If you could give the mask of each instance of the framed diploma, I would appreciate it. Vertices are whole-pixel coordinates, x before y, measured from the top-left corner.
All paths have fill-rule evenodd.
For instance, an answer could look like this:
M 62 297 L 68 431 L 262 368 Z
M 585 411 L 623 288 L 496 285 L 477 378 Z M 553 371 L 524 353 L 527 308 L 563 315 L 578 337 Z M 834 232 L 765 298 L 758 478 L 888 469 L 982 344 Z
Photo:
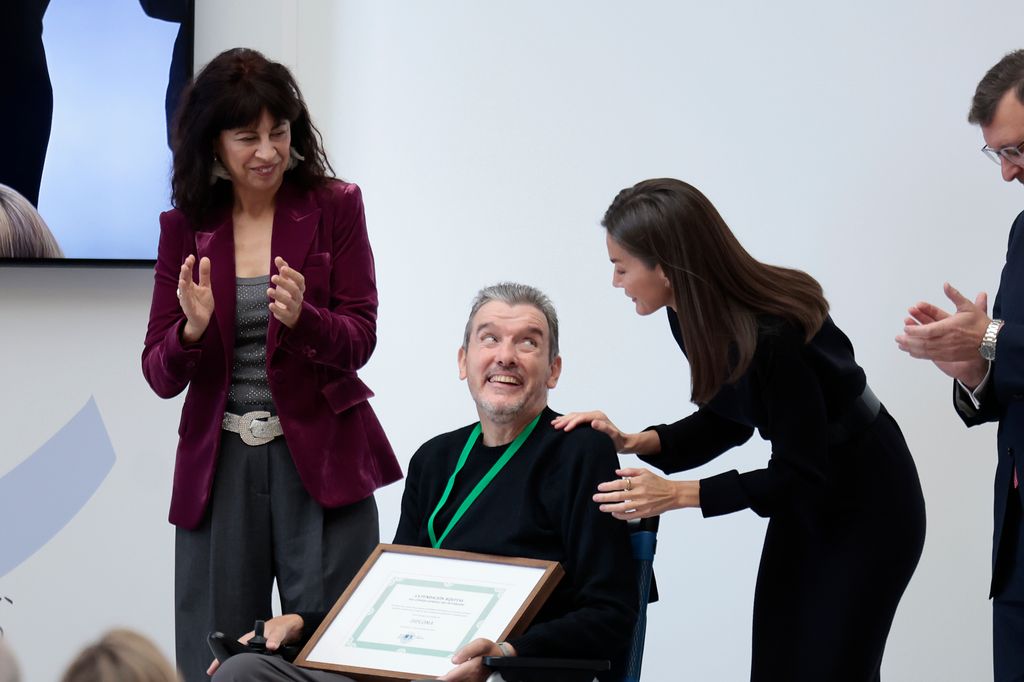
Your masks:
M 399 545 L 381 544 L 375 549 L 294 662 L 303 667 L 340 672 L 363 682 L 405 681 L 442 676 L 454 667 L 450 660 L 456 651 L 478 637 L 500 642 L 525 630 L 565 572 L 557 562 Z

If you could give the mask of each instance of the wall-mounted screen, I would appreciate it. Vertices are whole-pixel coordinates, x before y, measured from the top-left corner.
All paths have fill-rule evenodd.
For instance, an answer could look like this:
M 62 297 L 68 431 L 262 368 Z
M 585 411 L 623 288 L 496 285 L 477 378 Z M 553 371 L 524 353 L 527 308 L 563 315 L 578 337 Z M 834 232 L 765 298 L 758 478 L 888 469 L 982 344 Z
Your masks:
M 159 232 L 158 213 L 170 207 L 168 124 L 179 95 L 192 72 L 194 6 L 190 0 L 3 0 L 0 12 L 0 55 L 4 55 L 5 95 L 0 120 L 8 151 L 0 156 L 0 263 L 88 264 L 93 263 L 150 263 L 155 257 Z

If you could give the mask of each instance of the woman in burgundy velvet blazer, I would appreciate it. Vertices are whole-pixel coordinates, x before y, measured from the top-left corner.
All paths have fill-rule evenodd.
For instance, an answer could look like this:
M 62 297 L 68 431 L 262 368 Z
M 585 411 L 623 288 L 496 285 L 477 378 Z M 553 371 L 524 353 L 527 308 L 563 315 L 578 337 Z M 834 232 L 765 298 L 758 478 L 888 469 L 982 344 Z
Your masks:
M 401 472 L 388 441 L 367 401 L 373 394 L 355 372 L 369 360 L 376 343 L 377 297 L 373 262 L 365 226 L 361 192 L 356 185 L 336 181 L 316 192 L 300 192 L 285 182 L 277 197 L 271 250 L 304 275 L 306 288 L 297 325 L 290 329 L 271 316 L 267 336 L 267 374 L 285 438 L 304 485 L 312 497 L 328 508 L 363 500 L 381 486 L 401 479 Z M 234 307 L 235 299 L 234 251 L 231 218 L 227 210 L 210 230 L 196 231 L 178 209 L 161 214 L 161 233 L 152 305 L 142 364 L 146 379 L 159 397 L 171 398 L 188 387 L 179 428 L 179 438 L 169 521 L 190 530 L 199 524 L 207 507 L 221 436 L 221 423 L 227 398 L 235 333 Z M 211 289 L 217 305 L 212 323 L 199 343 L 185 345 L 180 336 L 186 320 L 176 297 L 179 265 L 190 254 L 219 265 L 211 270 Z
M 330 166 L 294 79 L 286 68 L 251 50 L 237 49 L 220 54 L 200 73 L 183 96 L 175 127 L 172 187 L 175 209 L 162 215 L 152 306 L 142 360 L 143 374 L 158 396 L 170 398 L 187 389 L 180 425 L 170 515 L 176 527 L 175 586 L 177 663 L 186 681 L 205 680 L 210 657 L 205 636 L 216 629 L 236 638 L 252 628 L 253 620 L 271 618 L 271 591 L 276 580 L 284 612 L 329 609 L 379 540 L 374 490 L 401 478 L 401 469 L 368 400 L 373 394 L 356 375 L 375 348 L 377 297 L 374 268 L 359 187 L 330 178 Z

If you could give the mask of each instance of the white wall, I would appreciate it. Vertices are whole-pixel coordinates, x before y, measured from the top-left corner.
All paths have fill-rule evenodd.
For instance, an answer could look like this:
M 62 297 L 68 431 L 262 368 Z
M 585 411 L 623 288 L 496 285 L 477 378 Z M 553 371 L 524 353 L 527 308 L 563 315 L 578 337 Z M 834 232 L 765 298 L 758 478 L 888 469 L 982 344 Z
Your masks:
M 876 391 L 902 425 L 918 463 L 928 504 L 929 526 L 924 556 L 896 617 L 883 666 L 887 679 L 972 680 L 990 677 L 989 565 L 994 428 L 964 430 L 949 406 L 949 384 L 931 366 L 905 358 L 893 344 L 906 306 L 922 298 L 938 301 L 944 279 L 970 293 L 996 290 L 1009 223 L 1021 207 L 1021 187 L 1002 184 L 997 168 L 980 155 L 981 135 L 964 121 L 976 80 L 1004 53 L 1015 48 L 1024 10 L 1019 2 L 882 3 L 632 2 L 343 2 L 328 0 L 209 0 L 199 4 L 198 63 L 233 44 L 257 47 L 294 68 L 340 175 L 362 185 L 377 262 L 381 301 L 378 350 L 363 375 L 378 396 L 373 403 L 404 462 L 423 439 L 473 419 L 468 393 L 456 377 L 455 353 L 467 305 L 478 286 L 510 277 L 537 285 L 549 292 L 562 314 L 565 372 L 550 402 L 561 411 L 601 406 L 628 429 L 689 413 L 687 371 L 661 316 L 638 318 L 611 280 L 598 221 L 616 191 L 642 178 L 667 175 L 688 179 L 707 193 L 751 252 L 762 260 L 806 269 L 819 278 Z M 0 592 L 16 602 L 0 608 L 0 623 L 22 660 L 27 679 L 54 679 L 78 645 L 115 622 L 140 627 L 172 650 L 172 532 L 165 522 L 179 400 L 159 401 L 144 385 L 138 367 L 151 279 L 148 272 L 125 270 L 40 270 L 0 268 L 3 391 L 0 409 L 9 444 L 0 455 L 0 474 L 15 466 L 95 394 L 119 459 L 106 482 L 72 522 L 32 558 L 0 580 Z M 738 680 L 748 675 L 750 601 L 765 522 L 748 512 L 712 520 L 681 511 L 664 518 L 657 567 L 663 602 L 651 608 L 645 679 Z M 698 475 L 762 466 L 769 451 L 754 441 L 702 469 Z M 379 493 L 385 538 L 397 522 L 400 484 Z

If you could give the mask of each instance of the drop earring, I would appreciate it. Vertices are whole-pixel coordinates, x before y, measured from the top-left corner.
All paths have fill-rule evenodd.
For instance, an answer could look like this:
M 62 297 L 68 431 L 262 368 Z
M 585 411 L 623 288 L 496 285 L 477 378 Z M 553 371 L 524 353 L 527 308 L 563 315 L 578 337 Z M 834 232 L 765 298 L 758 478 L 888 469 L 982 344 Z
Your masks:
M 230 175 L 215 153 L 214 155 L 211 170 L 211 174 L 210 183 L 211 185 L 216 183 L 218 179 L 231 180 Z
M 290 147 L 289 159 L 286 166 L 286 170 L 291 170 L 298 166 L 299 162 L 305 160 L 305 157 L 300 154 L 294 147 Z

